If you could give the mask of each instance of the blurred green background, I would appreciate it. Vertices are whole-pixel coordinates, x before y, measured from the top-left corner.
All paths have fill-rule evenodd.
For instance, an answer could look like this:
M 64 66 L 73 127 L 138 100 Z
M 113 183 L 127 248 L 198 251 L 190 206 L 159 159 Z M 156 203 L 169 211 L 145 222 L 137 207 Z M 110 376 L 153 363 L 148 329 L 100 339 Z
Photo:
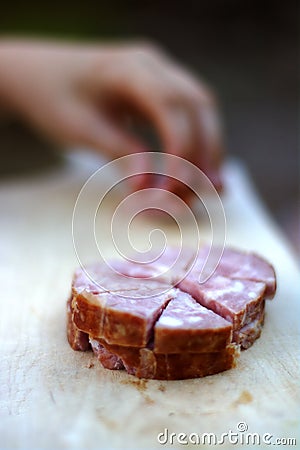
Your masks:
M 215 89 L 220 99 L 225 127 L 226 148 L 229 154 L 237 156 L 247 163 L 257 188 L 276 219 L 288 233 L 295 245 L 299 245 L 299 203 L 298 112 L 299 2 L 295 0 L 240 1 L 236 0 L 133 1 L 123 0 L 78 2 L 73 0 L 56 3 L 46 1 L 2 2 L 0 16 L 0 31 L 2 35 L 12 35 L 61 38 L 74 40 L 90 40 L 105 41 L 142 38 L 155 41 L 192 70 L 208 81 Z M 6 175 L 26 170 L 49 166 L 55 160 L 50 144 L 42 141 L 20 123 L 4 122 L 0 124 L 1 174 Z

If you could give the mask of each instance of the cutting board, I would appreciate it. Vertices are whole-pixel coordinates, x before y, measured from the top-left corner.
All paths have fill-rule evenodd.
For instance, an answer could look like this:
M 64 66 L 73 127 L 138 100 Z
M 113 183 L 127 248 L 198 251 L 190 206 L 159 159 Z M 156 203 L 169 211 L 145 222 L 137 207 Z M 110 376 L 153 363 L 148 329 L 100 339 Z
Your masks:
M 2 182 L 0 186 L 1 227 L 0 242 L 0 266 L 1 305 L 0 320 L 1 346 L 1 371 L 0 375 L 1 397 L 0 441 L 2 448 L 59 449 L 161 448 L 166 441 L 165 447 L 182 448 L 180 441 L 191 441 L 190 446 L 195 449 L 196 435 L 203 440 L 203 433 L 214 433 L 213 439 L 222 440 L 222 433 L 235 432 L 239 443 L 248 433 L 257 433 L 262 441 L 265 432 L 273 436 L 266 439 L 273 444 L 276 438 L 298 438 L 299 400 L 299 269 L 287 242 L 273 222 L 258 198 L 243 166 L 235 162 L 228 163 L 225 168 L 226 190 L 222 198 L 227 220 L 227 243 L 242 248 L 256 251 L 274 263 L 278 278 L 278 289 L 275 299 L 267 302 L 266 322 L 261 338 L 248 350 L 242 353 L 236 368 L 220 374 L 199 379 L 180 381 L 139 380 L 121 371 L 104 370 L 91 353 L 74 352 L 67 343 L 65 329 L 65 303 L 69 294 L 72 272 L 78 264 L 73 246 L 71 231 L 72 212 L 78 194 L 87 177 L 101 164 L 98 159 L 79 154 L 68 157 L 64 166 L 47 174 Z M 138 225 L 134 233 L 138 241 L 144 241 L 145 228 L 151 229 L 150 217 Z M 208 236 L 209 231 L 199 212 L 198 222 L 202 238 Z M 102 244 L 107 255 L 113 254 L 113 249 L 103 235 Z M 224 437 L 222 448 L 241 448 Z M 93 259 L 94 255 L 87 242 L 85 257 Z M 174 226 L 163 223 L 172 239 Z M 84 241 L 84 222 L 81 235 Z

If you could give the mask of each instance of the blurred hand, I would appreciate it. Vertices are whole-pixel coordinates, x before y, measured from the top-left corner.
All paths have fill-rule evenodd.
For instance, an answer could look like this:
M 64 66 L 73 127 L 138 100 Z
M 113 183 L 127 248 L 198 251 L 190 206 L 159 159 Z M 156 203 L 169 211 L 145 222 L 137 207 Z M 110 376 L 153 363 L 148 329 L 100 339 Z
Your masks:
M 163 151 L 183 157 L 194 163 L 207 174 L 218 189 L 220 185 L 219 171 L 221 150 L 220 136 L 214 97 L 205 85 L 196 79 L 159 50 L 146 44 L 116 45 L 75 45 L 21 41 L 4 41 L 0 42 L 0 106 L 23 117 L 32 125 L 50 137 L 66 145 L 78 145 L 96 149 L 113 159 L 131 153 L 150 150 L 127 126 L 132 118 L 136 118 L 152 125 L 160 138 Z M 178 190 L 180 195 L 184 196 L 177 184 L 172 182 L 167 188 L 174 191 Z M 180 171 L 180 167 L 174 167 L 174 176 Z

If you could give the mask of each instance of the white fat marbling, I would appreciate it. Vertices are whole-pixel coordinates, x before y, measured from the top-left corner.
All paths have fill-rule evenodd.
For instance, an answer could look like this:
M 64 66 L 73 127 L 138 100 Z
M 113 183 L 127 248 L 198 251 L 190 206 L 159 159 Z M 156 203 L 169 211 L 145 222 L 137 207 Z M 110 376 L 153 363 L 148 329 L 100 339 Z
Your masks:
M 241 293 L 245 290 L 244 284 L 240 281 L 235 281 L 230 284 L 231 285 L 226 285 L 219 289 L 207 290 L 204 291 L 206 295 L 207 296 L 213 299 L 218 299 L 216 298 L 222 297 L 227 293 Z
M 244 286 L 242 282 L 238 281 L 235 281 L 235 282 L 231 289 L 230 290 L 230 291 L 235 292 L 242 292 L 244 290 Z
M 199 317 L 195 316 L 191 316 L 187 318 L 188 322 L 193 323 L 195 323 L 203 320 L 203 318 L 198 316 Z
M 175 326 L 173 327 L 179 326 L 183 324 L 183 321 L 180 319 L 172 317 L 164 316 L 163 316 L 159 319 L 159 323 L 162 325 L 169 326 Z

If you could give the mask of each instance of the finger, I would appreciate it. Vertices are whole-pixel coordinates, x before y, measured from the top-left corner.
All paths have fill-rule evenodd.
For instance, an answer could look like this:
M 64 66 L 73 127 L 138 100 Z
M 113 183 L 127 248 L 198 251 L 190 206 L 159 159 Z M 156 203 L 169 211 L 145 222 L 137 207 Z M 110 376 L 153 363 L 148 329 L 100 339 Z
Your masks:
M 169 77 L 176 89 L 179 100 L 180 99 L 182 108 L 189 112 L 189 116 L 191 121 L 190 148 L 186 150 L 186 155 L 193 155 L 189 159 L 207 174 L 216 187 L 220 188 L 221 184 L 219 170 L 222 159 L 222 146 L 220 128 L 220 122 L 217 109 L 217 102 L 215 96 L 206 84 L 196 79 L 189 73 L 179 66 L 169 65 Z
M 147 153 L 148 150 L 143 143 L 124 131 L 121 126 L 111 121 L 97 110 L 84 103 L 70 102 L 69 100 L 68 104 L 60 105 L 52 116 L 55 120 L 47 122 L 49 125 L 46 131 L 51 137 L 56 136 L 58 141 L 67 146 L 80 146 L 88 148 L 98 153 L 105 154 L 109 159 L 113 159 L 135 153 Z M 125 173 L 134 173 L 141 174 L 128 178 L 132 191 L 139 189 L 143 186 L 149 163 L 146 157 L 144 158 L 140 157 L 131 159 L 130 167 L 126 167 L 126 158 L 124 162 L 124 169 Z
M 165 158 L 165 163 L 164 170 L 170 175 L 163 177 L 159 177 L 160 188 L 161 187 L 178 195 L 185 200 L 190 196 L 190 190 L 184 183 L 183 179 L 189 181 L 189 173 L 184 173 L 186 172 L 183 159 L 191 160 L 192 156 L 191 149 L 191 121 L 189 117 L 188 111 L 181 107 L 163 106 L 160 112 L 158 127 L 160 127 L 164 152 L 170 156 Z M 182 158 L 175 158 L 176 156 L 180 156 Z
M 88 146 L 97 151 L 101 150 L 105 154 L 112 159 L 144 150 L 144 145 L 132 136 L 128 134 L 120 127 L 101 112 L 91 106 L 80 103 L 76 105 L 68 105 L 63 114 L 62 122 L 65 138 L 72 142 Z
M 135 89 L 127 89 L 126 94 L 126 100 L 133 103 L 140 113 L 150 121 L 156 129 L 162 143 L 162 149 L 166 152 L 175 155 L 181 155 L 184 157 L 188 157 L 187 152 L 190 147 L 190 120 L 182 108 L 175 108 L 162 100 L 164 100 L 163 96 L 155 95 L 156 96 L 147 95 L 142 91 Z M 171 190 L 170 179 L 166 179 L 164 188 Z M 180 167 L 174 168 L 174 175 L 178 174 L 179 168 Z M 173 182 L 173 188 L 176 192 L 175 184 Z M 161 183 L 161 178 L 159 182 Z
M 221 148 L 220 129 L 217 115 L 215 109 L 209 105 L 192 107 L 187 104 L 186 109 L 182 108 L 178 110 L 179 116 L 185 117 L 186 123 L 185 128 L 180 127 L 180 121 L 177 121 L 177 131 L 181 137 L 186 134 L 179 148 L 183 153 L 176 153 L 181 156 L 193 163 L 208 177 L 218 191 L 222 190 L 222 184 L 220 172 L 221 158 Z M 181 196 L 182 198 L 189 197 L 191 193 L 190 189 L 184 189 L 182 183 L 189 187 L 195 184 L 197 180 L 192 180 L 187 166 L 180 160 L 175 158 L 170 160 L 169 165 L 169 171 L 174 174 L 174 178 L 168 182 L 167 188 Z M 198 176 L 197 185 L 205 187 L 207 183 L 205 177 Z M 176 178 L 180 178 L 183 181 L 179 183 Z
M 162 143 L 163 150 L 167 153 L 181 156 L 201 166 L 205 170 L 208 166 L 209 155 L 204 156 L 203 161 L 198 160 L 196 145 L 199 145 L 199 152 L 203 153 L 208 152 L 207 145 L 203 144 L 197 135 L 195 128 L 199 126 L 199 119 L 201 121 L 196 113 L 204 102 L 208 101 L 202 91 L 199 93 L 193 86 L 190 90 L 169 79 L 165 91 L 162 87 L 166 84 L 157 83 L 150 77 L 144 76 L 143 79 L 148 81 L 143 84 L 136 83 L 132 80 L 128 79 L 118 87 L 118 95 L 134 107 L 153 124 L 157 131 Z M 165 185 L 166 189 L 176 192 L 178 189 L 175 182 L 168 179 Z M 179 161 L 173 161 L 171 169 L 175 176 L 179 173 L 181 169 Z M 205 134 L 205 127 L 201 127 L 200 136 Z
M 217 190 L 221 190 L 222 184 L 220 172 L 223 150 L 222 146 L 220 120 L 216 108 L 210 105 L 206 105 L 205 107 L 200 107 L 196 108 L 194 116 L 194 153 L 193 162 L 206 174 L 217 189 Z

